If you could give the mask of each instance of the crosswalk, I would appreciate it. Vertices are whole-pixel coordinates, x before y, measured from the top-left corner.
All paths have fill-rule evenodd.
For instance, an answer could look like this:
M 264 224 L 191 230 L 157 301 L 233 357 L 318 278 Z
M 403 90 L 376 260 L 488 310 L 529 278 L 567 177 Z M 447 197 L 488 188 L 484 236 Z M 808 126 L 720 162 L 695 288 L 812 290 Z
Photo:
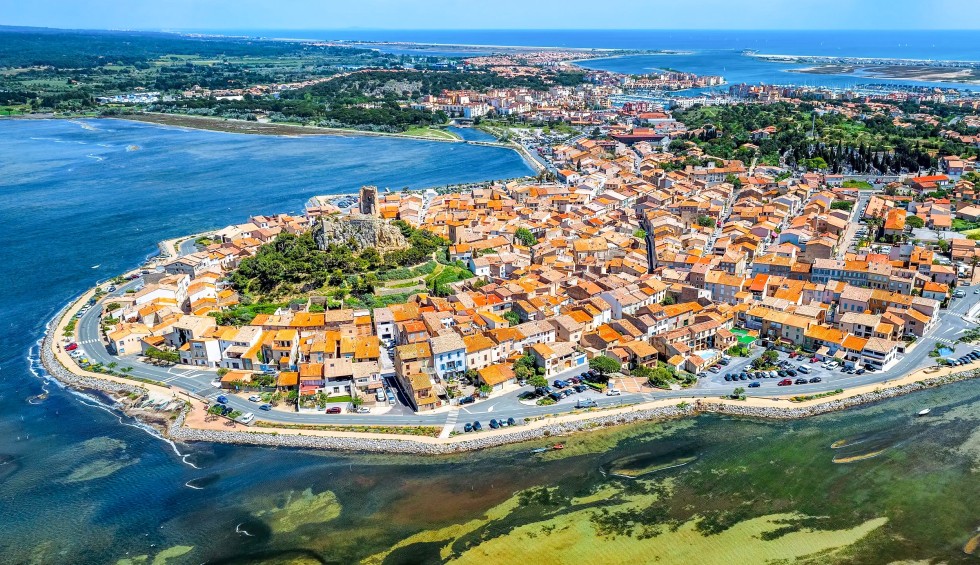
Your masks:
M 948 345 L 953 345 L 956 343 L 952 340 L 947 338 L 933 337 L 932 339 L 940 343 L 942 343 Z
M 442 438 L 449 438 L 451 433 L 455 427 L 458 420 L 459 414 L 459 410 L 452 410 L 449 414 L 445 425 L 439 437 Z

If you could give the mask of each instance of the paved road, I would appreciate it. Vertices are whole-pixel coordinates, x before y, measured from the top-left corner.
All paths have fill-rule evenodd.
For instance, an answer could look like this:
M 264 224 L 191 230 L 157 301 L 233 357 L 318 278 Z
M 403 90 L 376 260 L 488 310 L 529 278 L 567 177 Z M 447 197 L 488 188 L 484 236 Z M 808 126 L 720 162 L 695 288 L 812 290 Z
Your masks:
M 459 427 L 468 421 L 512 417 L 516 419 L 573 411 L 576 398 L 595 398 L 600 407 L 628 405 L 665 398 L 717 397 L 731 392 L 733 385 L 715 378 L 703 378 L 691 389 L 637 393 L 608 397 L 592 392 L 572 396 L 552 406 L 526 406 L 516 398 L 521 391 L 515 391 L 447 412 L 414 414 L 400 409 L 384 415 L 367 414 L 361 415 L 348 414 L 334 415 L 280 411 L 260 412 L 255 404 L 229 394 L 230 406 L 245 412 L 253 412 L 262 419 L 287 423 L 325 423 L 379 425 L 422 425 L 445 426 L 447 421 Z M 916 369 L 933 364 L 928 355 L 936 341 L 951 345 L 960 334 L 976 324 L 965 318 L 980 311 L 980 297 L 969 290 L 964 298 L 952 300 L 950 308 L 941 312 L 938 324 L 917 345 L 889 370 L 857 376 L 838 374 L 819 383 L 789 387 L 775 387 L 776 378 L 757 389 L 747 389 L 747 395 L 759 397 L 783 396 L 798 392 L 816 393 L 877 383 L 902 376 Z M 168 383 L 204 397 L 216 397 L 219 391 L 210 384 L 215 376 L 214 372 L 188 366 L 159 367 L 142 363 L 132 356 L 119 357 L 109 353 L 99 334 L 98 308 L 92 308 L 78 321 L 79 343 L 88 358 L 105 365 L 115 361 L 118 369 L 133 367 L 131 375 Z M 141 283 L 138 279 L 121 286 L 112 294 L 119 295 Z M 585 369 L 574 369 L 559 376 L 566 378 Z M 732 365 L 723 372 L 733 372 L 738 365 Z

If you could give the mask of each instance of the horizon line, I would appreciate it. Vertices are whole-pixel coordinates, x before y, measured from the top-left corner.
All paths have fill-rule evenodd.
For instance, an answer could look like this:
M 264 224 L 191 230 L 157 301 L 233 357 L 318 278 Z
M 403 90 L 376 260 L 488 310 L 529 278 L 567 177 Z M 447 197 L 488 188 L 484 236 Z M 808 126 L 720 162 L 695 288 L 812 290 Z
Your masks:
M 383 31 L 387 32 L 440 31 L 458 32 L 477 31 L 566 31 L 570 32 L 581 31 L 603 32 L 654 31 L 753 32 L 885 32 L 902 32 L 925 33 L 948 31 L 980 31 L 980 28 L 852 28 L 818 28 L 796 27 L 764 28 L 705 28 L 683 27 L 646 28 L 612 27 L 585 28 L 565 27 L 515 27 L 511 28 L 489 27 L 466 28 L 428 27 L 403 28 L 397 27 L 342 27 L 338 28 L 296 27 L 271 27 L 267 28 L 243 26 L 235 27 L 174 27 L 162 28 L 140 27 L 68 27 L 16 24 L 0 24 L 0 28 L 26 28 L 52 30 L 81 31 L 135 31 L 169 33 L 251 31 L 281 31 L 300 32 L 307 31 L 366 32 Z

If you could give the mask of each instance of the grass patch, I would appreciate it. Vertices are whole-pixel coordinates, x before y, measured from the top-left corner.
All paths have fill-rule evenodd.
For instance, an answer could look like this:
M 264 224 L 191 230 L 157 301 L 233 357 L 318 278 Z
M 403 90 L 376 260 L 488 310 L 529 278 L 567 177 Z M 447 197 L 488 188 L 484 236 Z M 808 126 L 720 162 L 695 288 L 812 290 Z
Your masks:
M 817 394 L 809 395 L 794 396 L 790 398 L 790 402 L 802 402 L 828 397 L 838 395 L 843 393 L 843 389 L 837 389 L 835 390 Z
M 440 427 L 426 426 L 369 426 L 345 425 L 288 424 L 260 421 L 256 422 L 255 427 L 317 431 L 333 431 L 367 433 L 407 435 L 417 436 L 438 437 L 442 430 Z
M 846 180 L 841 184 L 845 188 L 868 189 L 873 189 L 873 185 L 866 181 L 850 180 Z
M 963 232 L 970 231 L 977 233 L 980 229 L 980 223 L 976 222 L 971 222 L 958 218 L 952 219 L 952 230 L 957 231 Z
M 427 127 L 415 127 L 407 129 L 401 135 L 423 137 L 434 139 L 456 141 L 460 140 L 460 137 L 451 132 L 439 129 Z

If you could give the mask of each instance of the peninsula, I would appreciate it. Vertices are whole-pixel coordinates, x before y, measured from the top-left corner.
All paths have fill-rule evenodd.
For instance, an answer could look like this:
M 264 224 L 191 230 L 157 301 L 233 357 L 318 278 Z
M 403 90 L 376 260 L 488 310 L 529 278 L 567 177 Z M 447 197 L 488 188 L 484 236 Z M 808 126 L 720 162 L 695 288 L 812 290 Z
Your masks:
M 951 131 L 946 142 L 964 153 L 921 164 L 942 169 L 944 174 L 907 174 L 899 170 L 930 156 L 900 142 L 910 129 L 864 118 L 865 127 L 894 148 L 888 158 L 841 152 L 808 154 L 804 144 L 793 162 L 769 154 L 775 147 L 793 147 L 796 129 L 815 127 L 810 104 L 738 105 L 672 111 L 633 104 L 605 112 L 598 131 L 535 147 L 546 168 L 538 178 L 409 192 L 366 186 L 357 194 L 312 197 L 301 215 L 253 216 L 244 223 L 165 243 L 162 256 L 87 293 L 52 322 L 42 357 L 50 374 L 80 387 L 105 389 L 136 414 L 156 414 L 166 433 L 176 439 L 438 454 L 562 434 L 605 425 L 710 412 L 779 418 L 802 417 L 974 376 L 980 353 L 973 349 L 980 294 L 970 290 L 980 256 L 975 239 L 951 236 L 948 228 L 970 230 L 973 150 Z M 821 135 L 852 130 L 853 117 L 821 118 Z M 930 116 L 905 115 L 913 131 Z

